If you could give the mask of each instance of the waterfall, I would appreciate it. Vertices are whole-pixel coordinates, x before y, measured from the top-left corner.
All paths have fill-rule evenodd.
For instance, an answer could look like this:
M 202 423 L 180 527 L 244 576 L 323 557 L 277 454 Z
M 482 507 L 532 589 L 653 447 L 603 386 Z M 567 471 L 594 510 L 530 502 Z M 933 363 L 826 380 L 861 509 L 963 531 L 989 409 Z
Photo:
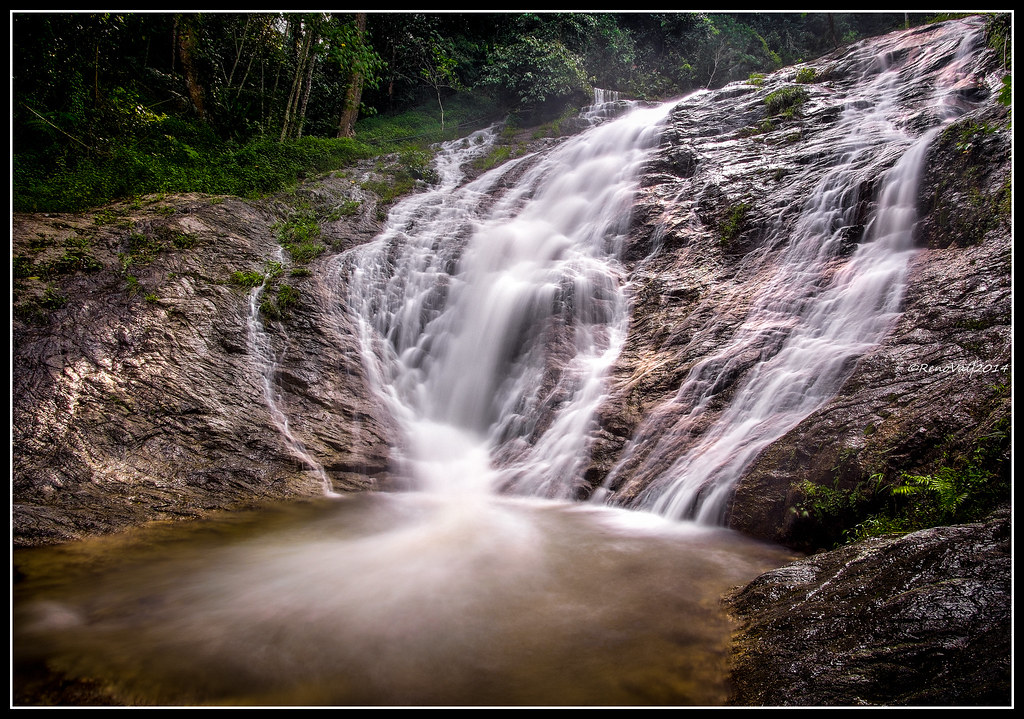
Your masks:
M 638 170 L 658 139 L 658 121 L 666 115 L 669 106 L 637 110 L 617 120 L 601 122 L 599 112 L 587 113 L 597 126 L 546 151 L 521 157 L 460 187 L 462 166 L 489 150 L 496 128 L 444 146 L 438 161 L 439 185 L 396 206 L 379 238 L 344 255 L 349 294 L 345 301 L 355 311 L 373 389 L 402 425 L 404 445 L 396 450 L 395 466 L 416 488 L 486 494 L 496 491 L 571 499 L 576 493 L 594 429 L 594 412 L 605 395 L 605 375 L 620 350 L 628 325 L 628 309 L 618 257 L 628 224 Z
M 278 364 L 269 335 L 262 319 L 261 303 L 272 273 L 267 272 L 260 285 L 253 288 L 249 295 L 247 325 L 248 354 L 253 357 L 258 370 L 265 403 L 274 426 L 278 431 L 290 453 L 300 461 L 302 465 L 315 475 L 325 496 L 332 497 L 338 496 L 331 481 L 322 465 L 313 457 L 304 444 L 291 430 L 287 414 L 282 407 L 275 380 Z M 283 259 L 283 250 L 279 246 L 276 257 L 275 264 L 279 267 Z
M 917 190 L 928 147 L 943 125 L 960 113 L 957 90 L 971 79 L 965 64 L 981 36 L 976 29 L 964 35 L 953 29 L 928 44 L 918 44 L 913 33 L 897 34 L 877 45 L 864 44 L 852 60 L 863 69 L 840 117 L 837 159 L 806 200 L 795 224 L 779 224 L 765 246 L 784 246 L 743 321 L 730 339 L 696 364 L 670 404 L 682 414 L 667 432 L 662 425 L 643 427 L 613 474 L 627 468 L 655 476 L 632 505 L 667 516 L 722 523 L 733 487 L 761 451 L 835 396 L 860 357 L 879 342 L 900 312 L 908 265 L 915 252 L 912 235 L 917 216 Z M 847 259 L 843 236 L 856 222 L 859 186 L 875 174 L 882 177 L 876 205 L 861 242 Z M 709 428 L 695 429 L 710 405 L 740 375 L 730 399 Z M 668 449 L 680 436 L 699 435 L 680 456 L 672 457 Z M 647 442 L 655 446 L 637 466 L 628 464 L 639 447 Z M 927 99 L 915 105 L 918 94 Z M 746 367 L 752 355 L 758 360 Z

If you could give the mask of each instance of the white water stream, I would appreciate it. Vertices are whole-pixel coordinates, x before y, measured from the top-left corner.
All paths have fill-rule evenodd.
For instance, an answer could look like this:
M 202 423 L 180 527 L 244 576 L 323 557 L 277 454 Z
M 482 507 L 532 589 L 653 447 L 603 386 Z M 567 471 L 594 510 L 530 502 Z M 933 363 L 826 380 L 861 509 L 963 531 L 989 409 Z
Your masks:
M 643 426 L 611 477 L 625 467 L 657 475 L 632 505 L 663 515 L 717 524 L 724 521 L 727 504 L 736 483 L 758 454 L 835 395 L 860 358 L 881 340 L 901 310 L 908 264 L 917 251 L 913 242 L 920 177 L 931 142 L 945 124 L 963 112 L 955 100 L 958 91 L 973 82 L 970 61 L 980 39 L 980 30 L 964 34 L 952 28 L 938 40 L 919 45 L 912 36 L 891 35 L 887 45 L 869 45 L 852 62 L 862 73 L 846 103 L 837 131 L 828 137 L 837 160 L 805 200 L 795 226 L 781 225 L 765 243 L 766 249 L 784 245 L 745 318 L 730 339 L 697 364 L 670 403 L 685 410 L 670 430 L 658 425 L 656 435 Z M 680 457 L 666 449 L 691 430 L 752 353 L 759 360 L 744 373 L 723 412 Z M 877 206 L 864 231 L 864 239 L 845 260 L 844 234 L 856 224 L 860 185 L 871 176 L 881 176 Z M 648 442 L 658 445 L 639 468 L 629 463 L 635 450 Z M 925 99 L 913 103 L 915 92 Z M 899 159 L 888 169 L 895 153 Z
M 317 479 L 325 496 L 333 497 L 338 496 L 334 491 L 331 481 L 322 465 L 313 457 L 304 444 L 291 430 L 287 413 L 282 407 L 280 394 L 277 389 L 276 377 L 279 362 L 276 356 L 262 316 L 261 306 L 270 278 L 269 267 L 262 283 L 250 291 L 247 324 L 248 351 L 258 369 L 264 400 L 273 422 L 288 449 Z M 275 262 L 279 268 L 283 260 L 283 249 L 279 247 Z

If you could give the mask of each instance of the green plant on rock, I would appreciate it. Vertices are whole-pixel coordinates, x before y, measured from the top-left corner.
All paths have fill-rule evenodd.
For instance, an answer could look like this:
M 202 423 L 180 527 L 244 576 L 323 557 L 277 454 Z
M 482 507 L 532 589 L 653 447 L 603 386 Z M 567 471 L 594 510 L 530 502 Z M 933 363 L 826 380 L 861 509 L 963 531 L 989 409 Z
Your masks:
M 38 303 L 41 308 L 45 310 L 54 310 L 62 308 L 68 304 L 68 297 L 54 286 L 51 285 L 46 287 Z
M 356 200 L 346 200 L 331 211 L 328 216 L 328 221 L 336 221 L 343 217 L 352 216 L 357 213 L 362 203 Z
M 129 297 L 134 297 L 138 295 L 141 290 L 141 286 L 137 277 L 130 275 L 125 276 L 126 286 L 126 291 Z
M 250 288 L 261 286 L 265 280 L 264 275 L 258 272 L 252 271 L 245 272 L 241 271 L 234 271 L 231 276 L 231 280 L 233 284 L 243 287 Z
M 745 229 L 746 223 L 750 208 L 749 204 L 745 202 L 741 202 L 731 207 L 719 225 L 720 243 L 724 246 L 731 244 Z
M 265 296 L 260 305 L 260 313 L 264 320 L 271 321 L 278 321 L 287 318 L 291 310 L 299 306 L 300 298 L 300 292 L 290 285 L 282 284 L 277 289 L 276 294 Z
M 315 213 L 310 208 L 300 208 L 290 214 L 288 218 L 273 227 L 281 244 L 290 254 L 295 264 L 307 264 L 321 254 L 326 248 L 319 240 L 321 230 Z
M 810 96 L 805 88 L 794 86 L 787 86 L 769 93 L 764 100 L 768 113 L 773 116 L 780 116 L 790 118 L 799 116 L 802 106 Z
M 281 312 L 285 313 L 299 304 L 300 294 L 298 290 L 291 286 L 286 284 L 281 284 L 278 288 L 276 298 L 277 305 Z
M 816 81 L 817 77 L 817 74 L 814 68 L 810 67 L 805 67 L 797 71 L 795 78 L 795 82 L 802 84 L 812 83 Z
M 970 495 L 969 482 L 963 482 L 958 474 L 948 467 L 944 467 L 932 475 L 916 475 L 906 474 L 902 475 L 902 484 L 893 488 L 892 493 L 897 496 L 910 496 L 927 495 L 933 500 L 938 519 L 946 518 L 951 519 L 956 516 L 960 508 L 967 500 Z
M 1006 418 L 996 423 L 992 432 L 980 438 L 970 454 L 945 461 L 939 469 L 927 474 L 901 473 L 897 481 L 889 490 L 890 501 L 881 511 L 877 511 L 846 531 L 844 535 L 849 542 L 889 533 L 906 533 L 936 526 L 975 521 L 1009 499 L 1010 493 L 1007 475 L 998 470 L 1001 455 L 1009 445 L 1009 422 Z
M 275 302 L 270 298 L 265 298 L 260 305 L 260 314 L 264 320 L 271 321 L 276 321 L 281 319 L 281 313 Z
M 283 267 L 281 263 L 276 261 L 268 261 L 265 266 L 265 274 L 268 279 L 275 279 L 283 273 Z
M 188 233 L 179 232 L 172 235 L 172 242 L 177 249 L 193 249 L 198 243 L 198 238 Z

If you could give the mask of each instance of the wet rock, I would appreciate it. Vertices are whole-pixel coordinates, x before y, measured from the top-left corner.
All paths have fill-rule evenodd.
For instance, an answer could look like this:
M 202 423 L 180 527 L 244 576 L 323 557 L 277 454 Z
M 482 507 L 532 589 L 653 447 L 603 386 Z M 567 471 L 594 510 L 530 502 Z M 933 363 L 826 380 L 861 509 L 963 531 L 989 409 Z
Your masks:
M 326 220 L 322 237 L 332 248 L 304 269 L 279 255 L 275 227 L 284 217 L 282 205 L 186 195 L 118 205 L 82 215 L 19 215 L 14 218 L 13 251 L 18 269 L 14 287 L 12 415 L 12 465 L 14 544 L 47 544 L 115 530 L 148 520 L 197 517 L 216 509 L 247 506 L 273 499 L 322 494 L 320 479 L 288 447 L 265 402 L 262 369 L 249 333 L 251 283 L 236 276 L 278 273 L 268 294 L 287 284 L 298 298 L 285 317 L 265 322 L 272 349 L 283 368 L 276 387 L 290 420 L 290 430 L 329 471 L 336 490 L 360 489 L 386 481 L 389 421 L 365 392 L 357 346 L 326 270 L 334 250 L 373 236 L 366 220 L 372 204 L 340 220 Z M 351 200 L 352 183 L 328 177 L 317 191 L 336 204 Z M 73 266 L 54 262 L 66 256 L 77 260 Z
M 740 624 L 733 641 L 733 704 L 760 706 L 981 705 L 1008 706 L 1010 702 L 1010 541 L 1009 510 L 1004 510 L 984 522 L 926 530 L 901 537 L 880 538 L 818 554 L 764 574 L 726 599 L 726 606 Z
M 596 444 L 591 470 L 616 502 L 629 506 L 710 428 L 740 383 L 779 348 L 787 329 L 724 358 L 683 401 L 680 387 L 710 355 L 727 344 L 749 316 L 759 290 L 775 277 L 778 263 L 795 234 L 801 208 L 839 157 L 841 122 L 849 109 L 870 109 L 855 96 L 857 85 L 883 69 L 881 65 L 860 69 L 871 47 L 862 43 L 815 62 L 818 81 L 804 85 L 807 95 L 798 114 L 783 120 L 766 117 L 765 97 L 789 82 L 784 73 L 766 76 L 763 86 L 733 94 L 734 120 L 721 117 L 726 101 L 711 91 L 688 98 L 671 114 L 664 143 L 641 185 L 626 248 L 633 313 L 629 336 L 612 374 L 608 405 L 599 412 L 605 432 Z M 847 367 L 848 376 L 834 397 L 758 453 L 737 483 L 724 519 L 737 530 L 806 551 L 834 545 L 845 526 L 810 522 L 796 512 L 805 482 L 850 492 L 878 474 L 891 484 L 904 472 L 924 474 L 957 457 L 970 457 L 981 441 L 1007 432 L 1010 413 L 1011 304 L 1010 135 L 1008 114 L 991 92 L 953 92 L 950 96 L 964 114 L 937 135 L 930 146 L 920 186 L 915 241 L 920 250 L 910 262 L 901 313 L 880 343 Z M 835 233 L 835 257 L 818 286 L 823 287 L 871 236 L 870 223 L 885 172 L 900 158 L 895 146 L 854 171 L 844 191 L 830 199 L 843 209 L 841 221 L 820 231 Z M 982 58 L 965 82 L 997 88 L 1003 74 L 995 57 Z M 931 95 L 909 87 L 899 89 L 898 99 L 935 112 Z M 985 469 L 997 474 L 1009 472 L 1008 450 Z M 687 172 L 673 172 L 677 148 L 685 149 Z M 910 57 L 905 48 L 895 47 L 890 60 Z M 913 30 L 913 42 L 937 28 Z M 744 119 L 746 132 L 735 132 L 735 118 Z

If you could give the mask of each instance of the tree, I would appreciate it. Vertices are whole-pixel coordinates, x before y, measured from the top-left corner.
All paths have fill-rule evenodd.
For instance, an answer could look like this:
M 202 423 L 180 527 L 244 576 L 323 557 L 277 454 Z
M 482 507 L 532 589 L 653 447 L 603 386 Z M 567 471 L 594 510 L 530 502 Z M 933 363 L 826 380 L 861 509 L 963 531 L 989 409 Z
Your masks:
M 304 114 L 312 79 L 312 71 L 316 55 L 315 46 L 319 39 L 319 30 L 316 15 L 302 15 L 292 18 L 290 26 L 296 54 L 291 88 L 284 112 L 280 141 L 292 136 L 301 136 L 301 129 L 305 119 Z
M 482 84 L 495 90 L 502 101 L 524 115 L 529 116 L 544 114 L 546 110 L 556 110 L 568 103 L 586 101 L 592 96 L 592 89 L 581 57 L 556 39 L 541 39 L 535 35 L 527 35 L 495 48 L 483 75 Z
M 461 86 L 455 71 L 458 64 L 453 55 L 453 50 L 450 41 L 434 36 L 427 39 L 420 44 L 420 78 L 433 90 L 439 109 L 441 130 L 444 130 L 445 120 L 442 90 L 447 89 L 458 90 Z
M 205 98 L 206 94 L 195 59 L 196 42 L 198 16 L 183 14 L 177 16 L 175 22 L 175 32 L 177 39 L 178 55 L 185 73 L 189 95 L 195 110 L 200 119 L 206 121 L 207 117 Z
M 379 55 L 370 45 L 367 38 L 367 13 L 357 13 L 354 18 L 346 19 L 340 16 L 335 16 L 331 34 L 331 56 L 333 61 L 347 78 L 342 108 L 338 125 L 338 137 L 353 137 L 355 124 L 359 114 L 364 86 L 375 86 L 379 80 L 378 73 L 383 63 Z

